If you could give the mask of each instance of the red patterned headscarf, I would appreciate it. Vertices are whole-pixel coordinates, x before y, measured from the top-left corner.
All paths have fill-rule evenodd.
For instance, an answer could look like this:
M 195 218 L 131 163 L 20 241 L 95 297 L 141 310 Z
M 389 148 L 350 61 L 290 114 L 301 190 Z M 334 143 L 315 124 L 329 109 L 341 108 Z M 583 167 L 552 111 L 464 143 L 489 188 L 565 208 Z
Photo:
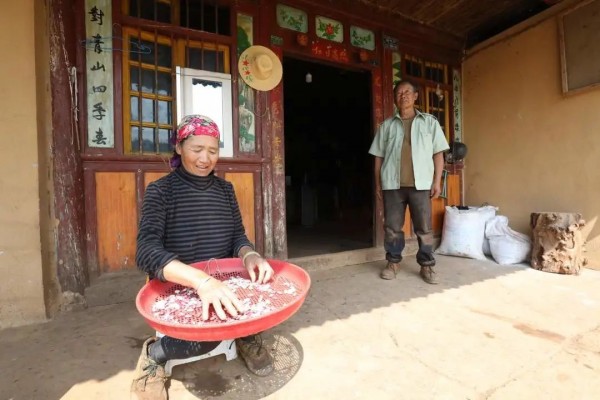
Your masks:
M 200 115 L 188 115 L 183 118 L 178 126 L 175 144 L 179 144 L 190 136 L 195 135 L 204 135 L 220 139 L 220 134 L 219 129 L 216 123 L 208 117 Z

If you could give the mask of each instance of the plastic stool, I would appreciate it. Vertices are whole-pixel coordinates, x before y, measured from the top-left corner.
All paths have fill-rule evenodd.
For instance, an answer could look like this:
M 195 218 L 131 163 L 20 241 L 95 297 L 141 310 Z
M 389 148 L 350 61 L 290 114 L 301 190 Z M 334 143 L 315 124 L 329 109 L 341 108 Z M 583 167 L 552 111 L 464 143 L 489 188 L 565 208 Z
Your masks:
M 235 340 L 223 340 L 217 347 L 211 351 L 207 353 L 197 356 L 187 358 L 183 359 L 173 359 L 166 362 L 165 367 L 165 372 L 167 376 L 171 376 L 173 367 L 179 365 L 186 364 L 223 354 L 226 356 L 226 360 L 229 361 L 233 360 L 237 358 L 237 350 Z M 161 337 L 165 335 L 156 331 L 157 337 Z

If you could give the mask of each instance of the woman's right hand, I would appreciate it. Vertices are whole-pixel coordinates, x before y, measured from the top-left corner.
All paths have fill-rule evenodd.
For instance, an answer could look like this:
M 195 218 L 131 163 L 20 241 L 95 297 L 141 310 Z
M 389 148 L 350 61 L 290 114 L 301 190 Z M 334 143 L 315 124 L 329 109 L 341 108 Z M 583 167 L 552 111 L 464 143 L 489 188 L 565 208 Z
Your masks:
M 206 321 L 209 316 L 209 309 L 211 304 L 220 320 L 225 320 L 227 317 L 223 308 L 225 308 L 229 314 L 236 318 L 239 312 L 244 312 L 245 308 L 241 302 L 233 292 L 223 283 L 219 280 L 214 278 L 210 278 L 196 287 L 196 290 L 202 302 L 202 320 Z

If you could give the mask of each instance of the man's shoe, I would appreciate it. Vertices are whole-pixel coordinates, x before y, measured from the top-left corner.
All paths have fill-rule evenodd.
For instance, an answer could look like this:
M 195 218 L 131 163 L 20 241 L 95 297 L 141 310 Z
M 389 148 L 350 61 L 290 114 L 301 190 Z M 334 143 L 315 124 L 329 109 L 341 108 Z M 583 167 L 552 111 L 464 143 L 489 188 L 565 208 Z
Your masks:
M 263 342 L 260 335 L 253 335 L 252 337 L 236 339 L 236 346 L 239 354 L 245 362 L 248 369 L 254 374 L 262 377 L 267 376 L 273 372 L 274 368 L 273 359 L 269 353 L 267 348 L 263 346 Z
M 148 356 L 148 346 L 157 340 L 153 337 L 145 341 L 143 345 L 141 354 L 136 367 L 135 376 L 131 386 L 131 400 L 168 400 L 167 391 L 165 385 L 168 379 L 165 373 L 164 366 L 157 363 Z
M 420 275 L 425 282 L 429 284 L 436 284 L 438 283 L 435 276 L 435 272 L 431 266 L 421 266 L 420 273 Z
M 387 266 L 385 268 L 381 270 L 380 277 L 387 280 L 395 279 L 398 271 L 400 268 L 400 264 L 398 263 L 388 262 Z

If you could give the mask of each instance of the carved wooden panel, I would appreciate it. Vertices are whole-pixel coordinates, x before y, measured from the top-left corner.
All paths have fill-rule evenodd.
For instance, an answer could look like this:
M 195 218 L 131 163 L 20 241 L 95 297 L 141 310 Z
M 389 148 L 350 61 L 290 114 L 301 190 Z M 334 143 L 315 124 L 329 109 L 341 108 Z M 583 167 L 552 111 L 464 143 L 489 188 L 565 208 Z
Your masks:
M 100 270 L 104 272 L 135 268 L 135 256 L 138 214 L 137 214 L 136 191 L 136 177 L 134 172 L 97 172 L 95 176 L 96 190 L 96 204 L 98 259 Z
M 255 231 L 255 203 L 254 174 L 250 172 L 229 173 L 229 172 L 224 174 L 224 179 L 225 179 L 233 184 L 237 200 L 238 201 L 246 234 L 251 242 L 255 243 L 256 232 Z

